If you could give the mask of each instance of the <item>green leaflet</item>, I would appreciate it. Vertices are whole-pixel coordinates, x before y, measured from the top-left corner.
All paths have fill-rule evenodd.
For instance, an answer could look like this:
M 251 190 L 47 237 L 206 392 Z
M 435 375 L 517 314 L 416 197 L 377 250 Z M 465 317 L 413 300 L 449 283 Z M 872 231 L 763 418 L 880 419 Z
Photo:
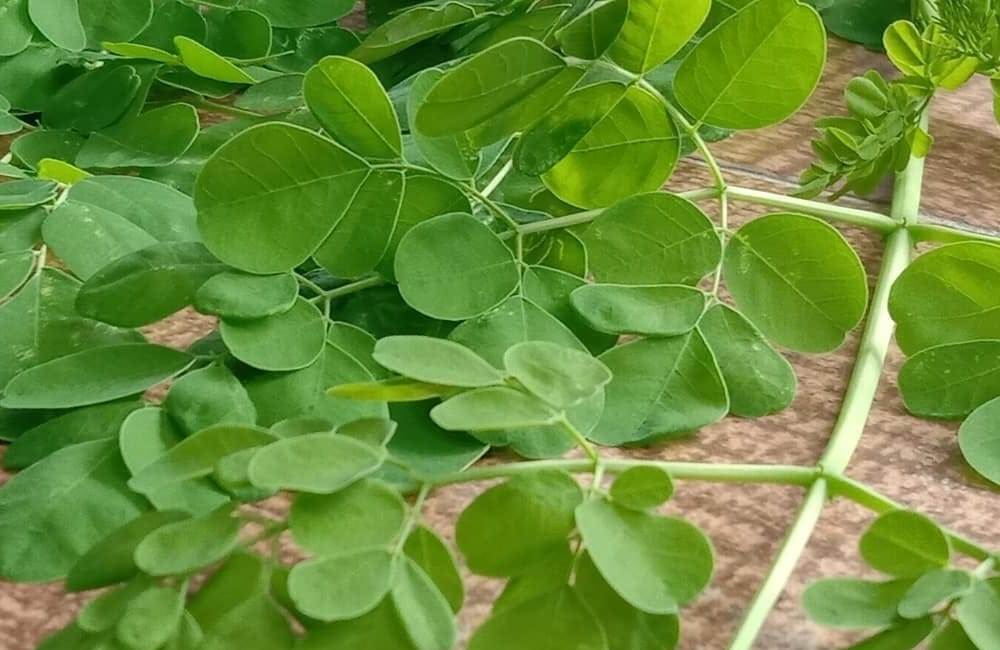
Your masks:
M 135 327 L 152 323 L 172 314 L 192 303 L 196 292 L 205 281 L 226 269 L 202 244 L 194 242 L 160 242 L 120 257 L 90 276 L 80 289 L 76 302 L 76 308 L 81 315 L 118 326 Z
M 712 2 L 708 0 L 633 0 L 628 3 L 627 16 L 608 53 L 611 59 L 626 69 L 636 73 L 646 73 L 674 56 L 696 33 L 707 18 Z
M 109 126 L 124 114 L 138 93 L 142 81 L 134 67 L 123 65 L 119 66 L 107 66 L 86 72 L 71 81 L 52 97 L 42 116 L 45 126 L 57 129 L 73 129 L 86 134 Z
M 80 18 L 80 13 L 77 0 L 28 0 L 28 12 L 32 22 L 42 35 L 55 45 L 63 49 L 73 51 L 79 51 L 84 49 L 87 40 L 85 30 Z
M 626 601 L 638 609 L 651 614 L 673 614 L 682 605 L 694 599 L 709 582 L 713 569 L 713 553 L 709 540 L 694 526 L 682 520 L 626 509 L 599 498 L 581 504 L 576 510 L 576 522 L 592 560 L 609 585 Z M 633 558 L 632 562 L 620 562 L 622 556 Z
M 80 17 L 86 35 L 87 49 L 100 49 L 102 42 L 128 42 L 145 29 L 150 22 L 154 9 L 154 0 L 78 0 Z
M 189 70 L 200 77 L 217 81 L 236 84 L 253 84 L 257 81 L 245 71 L 202 44 L 185 36 L 174 36 L 173 42 L 183 65 Z
M 322 556 L 331 556 L 372 547 L 389 546 L 396 542 L 403 530 L 407 507 L 401 496 L 392 488 L 375 480 L 363 480 L 333 494 L 322 495 L 302 494 L 295 499 L 290 515 L 291 533 L 296 543 L 307 551 Z
M 667 501 L 673 494 L 673 483 L 669 475 L 664 470 L 649 466 L 644 467 L 640 466 L 631 468 L 618 476 L 612 485 L 610 492 L 610 496 L 613 502 L 630 509 L 643 510 L 656 507 Z
M 860 553 L 869 565 L 882 572 L 899 577 L 916 577 L 929 570 L 947 566 L 950 556 L 950 543 L 942 530 L 929 519 L 916 513 L 898 510 L 881 515 L 868 529 L 860 540 Z
M 919 619 L 898 623 L 852 646 L 850 650 L 882 650 L 886 648 L 908 650 L 917 647 L 921 641 L 928 637 L 935 628 L 935 622 L 930 616 Z
M 304 84 L 304 97 L 309 108 L 323 127 L 333 139 L 359 155 L 368 158 L 398 158 L 401 153 L 400 128 L 389 99 L 374 73 L 364 65 L 348 58 L 335 56 L 324 58 L 306 74 Z
M 486 388 L 481 388 L 462 393 L 445 401 L 432 409 L 431 417 L 437 425 L 447 430 L 458 431 L 487 431 L 546 426 L 559 422 L 559 412 L 541 400 L 509 387 L 495 386 Z
M 155 530 L 141 541 L 135 549 L 135 564 L 146 573 L 153 576 L 180 575 L 192 572 L 222 560 L 237 546 L 240 527 L 240 520 L 232 516 L 231 507 L 226 505 L 208 514 L 167 524 Z
M 57 187 L 53 182 L 34 179 L 11 180 L 0 184 L 0 211 L 20 210 L 47 203 L 56 197 Z
M 586 59 L 596 59 L 605 53 L 622 31 L 629 9 L 629 3 L 623 0 L 610 0 L 596 3 L 577 16 L 556 33 L 562 50 L 568 55 Z
M 968 592 L 973 587 L 973 580 L 967 572 L 958 570 L 938 569 L 929 571 L 921 575 L 905 595 L 898 607 L 900 615 L 908 619 L 918 619 L 932 613 L 942 602 L 949 601 Z
M 17 289 L 21 288 L 30 277 L 35 266 L 36 259 L 32 250 L 19 251 L 19 252 L 0 254 L 0 299 L 4 299 L 14 293 Z
M 574 588 L 588 608 L 597 618 L 607 637 L 607 650 L 672 650 L 677 644 L 680 633 L 678 616 L 649 614 L 635 608 L 617 594 L 601 575 L 590 556 L 585 554 L 576 568 Z
M 270 371 L 282 371 L 297 370 L 310 366 L 322 354 L 325 343 L 326 329 L 323 315 L 316 306 L 304 299 L 298 298 L 290 310 L 260 319 L 248 320 L 221 320 L 220 332 L 225 345 L 237 359 L 255 368 Z M 283 346 L 272 345 L 275 340 L 285 341 Z
M 217 425 L 200 431 L 186 438 L 168 449 L 164 454 L 137 470 L 129 483 L 130 488 L 143 494 L 152 495 L 167 486 L 210 475 L 218 461 L 228 455 L 247 448 L 270 444 L 275 440 L 274 436 L 260 428 L 243 425 Z
M 369 170 L 365 162 L 332 142 L 300 127 L 275 123 L 251 127 L 219 148 L 207 161 L 197 180 L 194 197 L 198 212 L 198 224 L 207 247 L 223 261 L 239 269 L 253 273 L 275 273 L 287 271 L 302 263 L 319 247 L 349 207 L 356 191 Z M 326 206 L 336 206 L 331 212 Z
M 902 579 L 885 582 L 875 582 L 845 578 L 823 579 L 810 585 L 804 593 L 802 603 L 809 616 L 818 623 L 826 626 L 849 629 L 881 627 L 893 624 L 898 618 L 897 607 L 915 581 L 911 579 Z
M 565 62 L 554 52 L 536 41 L 524 38 L 515 38 L 483 51 L 450 71 L 431 89 L 416 115 L 415 125 L 417 130 L 427 137 L 438 137 L 456 134 L 481 125 L 506 110 L 523 102 L 566 68 Z
M 505 380 L 503 374 L 469 349 L 451 341 L 429 337 L 406 336 L 385 337 L 375 344 L 373 355 L 376 362 L 396 373 L 427 383 L 461 387 L 479 387 L 500 384 Z
M 456 541 L 471 571 L 482 575 L 499 576 L 514 576 L 529 570 L 533 565 L 546 559 L 551 552 L 567 546 L 567 538 L 573 528 L 573 511 L 582 501 L 583 495 L 576 481 L 566 473 L 548 471 L 534 473 L 513 478 L 484 492 L 465 509 L 457 521 Z M 497 539 L 505 539 L 505 544 L 497 545 Z
M 40 45 L 27 48 L 15 55 L 0 61 L 0 94 L 4 95 L 13 107 L 29 111 L 43 111 L 52 95 L 62 88 L 72 76 L 66 69 L 59 66 L 64 52 L 56 47 Z M 44 6 L 46 0 L 41 0 Z
M 238 60 L 242 59 L 246 60 L 266 57 L 270 53 L 272 42 L 272 34 L 271 25 L 267 18 L 259 11 L 243 9 L 235 9 L 227 12 L 214 11 L 206 13 L 207 25 L 206 45 L 219 55 Z
M 555 317 L 563 324 L 594 354 L 598 354 L 610 348 L 617 340 L 617 336 L 595 331 L 586 322 L 573 306 L 571 296 L 573 291 L 586 284 L 585 280 L 566 272 L 541 266 L 534 266 L 525 271 L 522 278 L 522 288 L 525 297 L 547 313 Z
M 757 328 L 739 312 L 721 303 L 710 307 L 701 318 L 698 327 L 715 356 L 727 388 L 730 400 L 730 413 L 743 417 L 760 417 L 781 411 L 790 405 L 796 394 L 797 380 L 794 370 L 786 358 L 771 347 Z
M 7 11 L 4 21 L 0 22 L 0 56 L 10 56 L 18 54 L 30 44 L 34 28 L 28 10 L 28 0 L 12 0 L 5 4 Z
M 618 334 L 631 334 L 653 336 L 674 336 L 689 332 L 699 323 L 706 306 L 706 295 L 699 290 L 685 285 L 632 285 L 591 284 L 582 286 L 571 294 L 570 299 L 575 309 L 594 330 Z
M 972 412 L 959 428 L 959 444 L 965 460 L 981 475 L 996 484 L 1000 484 L 1000 431 L 996 425 L 1000 411 L 1000 396 L 985 403 Z
M 924 417 L 951 419 L 962 419 L 981 405 L 1000 395 L 1000 340 L 987 339 L 962 343 L 941 345 L 926 349 L 907 359 L 900 370 L 898 379 L 905 406 L 912 414 Z
M 30 368 L 17 375 L 6 385 L 0 405 L 6 408 L 68 408 L 100 403 L 138 394 L 160 382 L 184 371 L 193 361 L 191 355 L 165 347 L 141 343 L 99 347 L 81 351 Z
M 0 572 L 6 580 L 27 581 L 48 581 L 62 578 L 85 552 L 111 532 L 138 516 L 148 507 L 143 499 L 125 487 L 128 473 L 112 440 L 85 442 L 59 451 L 10 479 L 0 491 L 0 509 L 6 513 L 0 526 Z M 46 535 L 37 536 L 37 530 L 46 530 Z
M 956 617 L 971 641 L 979 648 L 987 648 L 995 646 L 1000 640 L 1000 580 L 994 578 L 987 581 L 977 582 L 970 594 L 961 599 L 956 610 Z
M 194 306 L 198 311 L 232 320 L 247 320 L 258 319 L 283 313 L 292 309 L 298 296 L 298 284 L 291 273 L 262 276 L 231 272 L 223 272 L 208 279 L 196 292 L 194 298 Z
M 606 388 L 606 404 L 601 420 L 589 437 L 600 444 L 618 445 L 659 435 L 675 435 L 690 432 L 721 419 L 729 411 L 729 400 L 725 384 L 715 359 L 702 334 L 697 330 L 688 334 L 672 338 L 639 340 L 614 348 L 599 357 L 611 371 L 613 378 Z
M 255 486 L 267 489 L 284 489 L 317 494 L 331 494 L 375 472 L 385 459 L 385 450 L 380 447 L 373 447 L 344 436 L 327 433 L 314 433 L 281 439 L 263 448 L 253 457 L 248 469 L 249 480 Z
M 393 461 L 400 463 L 415 477 L 432 476 L 465 469 L 481 457 L 488 450 L 488 446 L 471 437 L 443 430 L 434 423 L 429 414 L 433 404 L 425 401 L 421 403 L 403 404 L 393 404 L 390 410 L 391 416 L 400 426 L 388 445 L 388 450 Z
M 149 407 L 136 411 L 128 416 L 121 426 L 118 442 L 122 457 L 133 477 L 165 456 L 183 439 L 183 435 L 170 416 L 160 408 Z M 195 478 L 164 481 L 161 485 L 148 491 L 144 495 L 159 511 L 178 511 L 193 515 L 207 514 L 231 499 L 207 478 L 212 468 L 207 467 L 195 472 Z M 213 461 L 209 457 L 206 466 Z M 191 452 L 192 457 L 199 455 Z M 176 456 L 169 461 L 176 461 Z M 250 445 L 257 443 L 251 440 Z
M 288 586 L 290 595 L 298 609 L 309 617 L 328 622 L 356 618 L 374 609 L 391 587 L 393 556 L 385 549 L 363 549 L 334 556 L 315 559 L 297 564 L 290 572 Z
M 302 95 L 303 75 L 299 74 L 288 74 L 271 78 L 248 88 L 234 103 L 235 107 L 265 115 L 277 115 L 296 110 L 304 105 L 304 99 Z
M 189 435 L 218 424 L 256 424 L 256 410 L 246 391 L 230 370 L 220 363 L 215 363 L 207 367 L 186 374 L 173 383 L 162 406 L 180 425 L 183 430 Z
M 604 650 L 608 647 L 605 636 L 597 620 L 578 595 L 568 587 L 564 587 L 519 604 L 494 615 L 479 628 L 469 643 L 470 650 L 500 650 L 514 646 L 524 650 L 544 650 L 550 647 L 554 638 L 578 650 Z
M 239 4 L 242 8 L 255 10 L 265 15 L 275 27 L 307 27 L 326 24 L 334 21 L 350 13 L 353 4 L 345 0 L 315 4 L 296 2 L 292 0 L 245 0 Z
M 723 265 L 724 278 L 738 308 L 769 340 L 797 351 L 814 353 L 831 351 L 843 343 L 847 333 L 858 325 L 864 315 L 868 300 L 868 288 L 865 270 L 857 254 L 838 231 L 818 219 L 801 215 L 784 213 L 770 215 L 752 221 L 738 230 L 728 244 Z
M 583 237 L 590 254 L 592 272 L 599 282 L 625 284 L 694 284 L 717 266 L 721 255 L 721 243 L 712 223 L 695 204 L 679 196 L 658 192 L 634 196 L 622 201 L 601 213 L 586 230 Z
M 389 57 L 411 46 L 457 26 L 475 19 L 478 13 L 477 8 L 458 2 L 445 2 L 439 5 L 415 7 L 392 18 L 373 30 L 363 42 L 350 53 L 351 57 L 365 64 L 370 64 Z
M 504 364 L 509 375 L 535 396 L 559 408 L 568 408 L 594 396 L 611 380 L 611 373 L 603 364 L 588 353 L 569 347 L 542 341 L 532 341 L 518 344 L 508 349 L 504 355 Z
M 676 128 L 659 97 L 640 87 L 632 86 L 607 111 L 584 136 L 574 143 L 570 152 L 542 175 L 545 185 L 557 196 L 568 203 L 585 208 L 607 207 L 638 193 L 658 190 L 672 173 L 679 156 L 679 140 Z M 590 95 L 592 86 L 577 92 Z M 580 96 L 578 102 L 591 101 Z
M 445 597 L 452 611 L 456 613 L 461 609 L 464 598 L 464 586 L 453 555 L 442 539 L 430 529 L 423 526 L 417 526 L 407 538 L 404 548 L 406 555 L 430 577 L 438 589 Z
M 435 650 L 453 647 L 458 637 L 456 623 L 448 602 L 431 579 L 416 562 L 405 556 L 396 572 L 390 594 L 398 614 L 415 648 L 419 650 Z
M 361 616 L 324 625 L 313 626 L 299 646 L 299 650 L 325 650 L 331 647 L 369 646 L 394 650 L 413 650 L 413 645 L 391 598 L 384 598 L 374 608 Z
M 416 147 L 429 164 L 447 176 L 458 179 L 473 179 L 482 171 L 483 154 L 473 143 L 468 135 L 464 133 L 440 137 L 427 137 L 415 129 L 416 114 L 432 87 L 446 74 L 438 69 L 429 69 L 421 72 L 414 78 L 407 97 L 406 110 L 411 136 Z
M 519 271 L 513 254 L 490 228 L 470 215 L 457 213 L 440 216 L 411 228 L 400 243 L 395 256 L 394 266 L 400 292 L 406 302 L 422 313 L 443 320 L 464 320 L 481 314 L 496 306 L 513 293 L 519 284 Z
M 167 642 L 179 626 L 184 612 L 185 596 L 184 591 L 170 587 L 151 587 L 129 602 L 116 626 L 117 637 L 126 646 L 132 648 L 158 647 Z
M 1000 298 L 993 289 L 1000 280 L 1000 246 L 982 242 L 966 242 L 943 246 L 919 257 L 904 271 L 894 285 L 889 302 L 890 312 L 897 323 L 896 340 L 905 353 L 910 355 L 936 345 L 981 339 L 1000 338 Z
M 199 129 L 198 113 L 190 104 L 177 103 L 148 110 L 139 115 L 92 134 L 76 156 L 75 164 L 81 168 L 149 167 L 166 166 L 178 160 L 195 140 Z
M 814 9 L 796 0 L 762 0 L 747 5 L 727 19 L 703 38 L 685 59 L 678 70 L 674 86 L 678 103 L 695 119 L 721 128 L 738 129 L 755 129 L 781 122 L 799 109 L 812 93 L 820 78 L 826 60 L 826 41 L 821 19 Z

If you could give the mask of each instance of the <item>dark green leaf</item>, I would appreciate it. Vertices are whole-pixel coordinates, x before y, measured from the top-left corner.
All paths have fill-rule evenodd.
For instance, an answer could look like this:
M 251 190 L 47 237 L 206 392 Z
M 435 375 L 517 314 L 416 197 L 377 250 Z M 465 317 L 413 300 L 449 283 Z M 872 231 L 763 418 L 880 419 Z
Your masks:
M 673 336 L 690 332 L 699 322 L 706 308 L 706 296 L 702 291 L 685 285 L 632 285 L 590 284 L 582 286 L 573 292 L 570 298 L 573 306 L 589 325 L 596 330 L 616 334 L 633 334 L 651 336 Z
M 223 320 L 219 328 L 224 343 L 237 359 L 255 368 L 270 371 L 286 371 L 302 369 L 313 364 L 324 350 L 326 330 L 323 315 L 316 306 L 304 299 L 298 298 L 293 307 L 288 311 L 259 319 L 249 320 Z M 282 341 L 283 345 L 275 346 L 274 341 Z
M 950 544 L 944 532 L 932 521 L 923 515 L 903 510 L 895 510 L 882 515 L 872 523 L 860 540 L 860 553 L 869 565 L 882 572 L 899 577 L 916 577 L 929 570 L 947 566 L 950 556 Z
M 225 272 L 208 279 L 197 291 L 194 298 L 194 306 L 199 312 L 215 315 L 232 320 L 243 320 L 258 319 L 286 312 L 295 305 L 298 294 L 298 284 L 291 274 L 285 274 L 261 276 L 232 272 Z
M 941 345 L 926 349 L 907 359 L 899 373 L 899 385 L 907 410 L 917 416 L 950 419 L 962 419 L 982 405 L 1000 395 L 1000 340 L 981 340 L 962 343 Z
M 110 168 L 134 166 L 141 167 L 152 167 L 168 165 L 179 159 L 194 141 L 199 129 L 197 110 L 189 104 L 177 103 L 145 111 L 139 115 L 92 134 L 76 156 L 75 163 L 78 167 L 87 168 L 95 167 Z

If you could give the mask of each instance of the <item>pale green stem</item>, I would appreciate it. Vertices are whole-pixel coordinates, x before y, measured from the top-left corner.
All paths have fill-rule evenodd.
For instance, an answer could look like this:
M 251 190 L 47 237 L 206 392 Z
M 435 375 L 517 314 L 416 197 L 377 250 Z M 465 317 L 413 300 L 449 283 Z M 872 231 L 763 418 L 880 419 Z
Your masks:
M 421 519 L 423 505 L 433 486 L 428 483 L 424 483 L 420 487 L 397 543 L 393 551 L 393 555 L 398 555 L 402 552 L 406 542 L 411 533 Z
M 740 187 L 730 186 L 728 192 L 730 199 L 801 213 L 847 224 L 860 226 L 884 233 L 893 232 L 900 224 L 885 215 L 875 212 L 793 197 L 780 194 Z
M 583 450 L 592 461 L 592 468 L 596 469 L 600 466 L 601 458 L 595 446 L 564 416 L 559 422 L 560 426 L 573 437 L 578 447 Z
M 380 286 L 386 282 L 380 275 L 373 275 L 333 289 L 328 290 L 324 290 L 320 298 L 327 300 L 331 300 L 363 290 L 369 288 Z
M 262 114 L 225 104 L 214 102 L 206 99 L 200 96 L 193 96 L 185 99 L 186 102 L 191 104 L 206 111 L 224 114 L 236 117 L 250 117 L 257 118 L 264 117 Z
M 513 161 L 509 160 L 498 172 L 490 182 L 485 186 L 481 192 L 483 196 L 488 197 L 501 185 L 503 181 L 513 168 Z
M 888 310 L 888 300 L 892 285 L 909 263 L 912 250 L 912 239 L 907 230 L 900 228 L 890 234 L 883 257 L 882 267 L 856 361 L 839 416 L 826 450 L 819 463 L 823 476 L 840 475 L 846 468 L 862 436 L 882 373 L 885 356 L 891 341 L 894 325 Z M 827 478 L 819 478 L 811 488 L 793 524 L 786 542 L 780 550 L 762 586 L 755 596 L 730 646 L 730 650 L 751 650 L 770 612 L 780 597 L 819 520 L 828 491 Z M 892 213 L 899 224 L 912 224 L 918 217 L 922 184 L 923 160 L 913 158 L 897 180 Z

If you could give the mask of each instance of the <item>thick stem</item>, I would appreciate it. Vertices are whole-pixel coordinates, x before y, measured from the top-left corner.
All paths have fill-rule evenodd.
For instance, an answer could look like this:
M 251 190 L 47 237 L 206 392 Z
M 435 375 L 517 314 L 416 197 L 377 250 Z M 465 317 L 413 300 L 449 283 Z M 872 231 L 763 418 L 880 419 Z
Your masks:
M 890 234 L 883 257 L 882 267 L 859 348 L 857 360 L 848 385 L 841 411 L 826 450 L 819 463 L 823 475 L 838 475 L 845 470 L 861 438 L 883 370 L 884 359 L 891 341 L 894 325 L 888 310 L 888 300 L 892 285 L 909 263 L 912 249 L 912 240 L 906 228 L 898 228 Z M 750 650 L 769 614 L 780 597 L 819 520 L 828 491 L 828 479 L 822 477 L 813 485 L 794 522 L 788 538 L 779 553 L 761 588 L 755 596 L 729 650 Z M 892 210 L 893 217 L 901 224 L 911 224 L 918 219 L 924 160 L 913 158 L 897 181 Z
M 886 215 L 875 212 L 846 207 L 747 188 L 730 186 L 727 194 L 731 199 L 785 210 L 789 210 L 847 224 L 865 227 L 883 233 L 890 233 L 901 225 Z

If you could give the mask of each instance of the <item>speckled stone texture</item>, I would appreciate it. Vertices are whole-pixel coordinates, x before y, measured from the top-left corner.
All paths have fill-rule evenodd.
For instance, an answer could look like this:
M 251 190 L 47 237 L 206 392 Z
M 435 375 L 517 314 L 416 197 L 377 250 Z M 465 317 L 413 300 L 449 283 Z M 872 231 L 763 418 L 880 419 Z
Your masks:
M 848 474 L 980 541 L 1000 546 L 1000 497 L 969 474 L 959 457 L 955 436 L 957 424 L 923 421 L 906 415 L 896 388 L 895 375 L 903 359 L 894 348 L 863 440 Z M 683 613 L 682 650 L 721 650 L 725 647 L 780 544 L 803 494 L 799 488 L 683 483 L 669 509 L 700 524 L 712 538 L 718 556 L 715 579 L 702 597 Z M 629 452 L 633 456 L 689 461 L 812 464 L 820 457 L 838 412 L 857 343 L 857 333 L 837 353 L 815 357 L 791 355 L 800 380 L 799 393 L 791 409 L 781 414 L 753 421 L 730 419 L 701 431 L 690 439 L 664 448 Z M 1000 174 L 1000 130 L 992 118 L 988 85 L 979 79 L 971 87 L 943 95 L 934 107 L 932 130 L 937 142 L 928 162 L 924 214 L 928 220 L 959 222 L 982 229 L 1000 230 L 996 184 Z M 884 57 L 834 41 L 824 83 L 804 111 L 782 126 L 740 136 L 713 146 L 731 183 L 763 189 L 789 191 L 810 159 L 809 142 L 815 117 L 840 112 L 842 91 L 848 78 L 873 66 L 888 71 Z M 819 628 L 806 619 L 797 603 L 807 583 L 822 576 L 865 573 L 856 556 L 856 540 L 871 515 L 847 502 L 831 503 L 787 590 L 766 625 L 755 648 L 759 650 L 813 650 L 843 648 L 856 637 Z M 0 585 L 0 650 L 31 649 L 40 637 L 68 622 L 83 599 L 64 596 L 57 585 Z M 433 527 L 449 535 L 460 511 L 485 485 L 460 485 L 436 493 L 426 506 L 425 515 Z M 212 322 L 188 312 L 150 329 L 155 340 L 179 346 L 187 344 L 212 328 Z M 461 616 L 464 639 L 486 615 L 500 585 L 494 581 L 470 578 L 466 606 Z M 879 237 L 853 229 L 843 229 L 874 273 L 882 255 Z M 670 183 L 672 190 L 707 185 L 703 164 L 686 160 Z M 760 211 L 739 205 L 733 215 L 735 224 Z M 886 209 L 887 191 L 866 206 Z

